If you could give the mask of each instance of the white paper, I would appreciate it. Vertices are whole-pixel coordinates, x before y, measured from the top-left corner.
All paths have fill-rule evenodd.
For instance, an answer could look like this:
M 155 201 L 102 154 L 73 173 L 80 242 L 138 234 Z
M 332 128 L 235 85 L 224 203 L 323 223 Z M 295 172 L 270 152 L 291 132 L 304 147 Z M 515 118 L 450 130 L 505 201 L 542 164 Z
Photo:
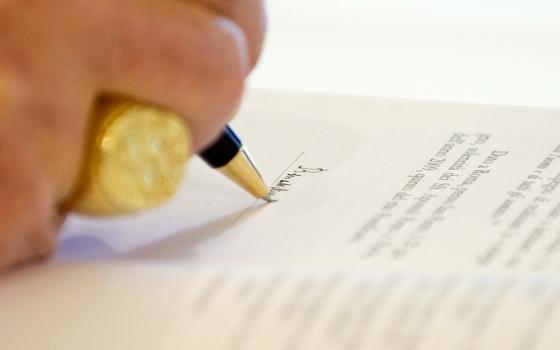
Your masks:
M 537 276 L 399 273 L 395 272 L 377 273 L 349 270 L 205 269 L 192 270 L 184 266 L 152 264 L 148 265 L 122 263 L 61 266 L 46 266 L 11 276 L 3 281 L 0 291 L 1 304 L 0 331 L 3 348 L 15 350 L 24 349 L 166 349 L 250 350 L 267 349 L 355 350 L 377 348 L 392 350 L 484 349 L 489 350 L 556 350 L 560 341 L 560 282 L 555 275 Z
M 139 216 L 103 221 L 72 218 L 65 228 L 55 259 L 49 264 L 8 275 L 0 283 L 0 338 L 12 349 L 77 349 L 117 348 L 122 349 L 354 349 L 367 348 L 400 349 L 556 349 L 560 340 L 560 280 L 556 276 L 560 266 L 560 146 L 558 110 L 465 105 L 461 104 L 255 92 L 250 95 L 234 125 L 246 141 L 270 185 L 275 203 L 265 204 L 255 200 L 195 159 L 191 164 L 185 184 L 176 199 L 159 210 Z M 23 336 L 23 329 L 34 336 Z

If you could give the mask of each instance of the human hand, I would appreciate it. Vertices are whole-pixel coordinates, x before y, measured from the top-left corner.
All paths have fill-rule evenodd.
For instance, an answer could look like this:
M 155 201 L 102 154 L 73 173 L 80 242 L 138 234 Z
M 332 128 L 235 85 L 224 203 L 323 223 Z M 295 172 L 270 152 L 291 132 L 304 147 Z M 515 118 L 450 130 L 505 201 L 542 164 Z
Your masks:
M 102 92 L 117 93 L 164 106 L 184 116 L 192 134 L 194 151 L 200 150 L 219 132 L 236 111 L 243 89 L 244 81 L 259 57 L 264 34 L 264 16 L 262 0 L 0 0 L 0 175 L 0 268 L 49 255 L 55 247 L 57 234 L 65 213 L 59 207 L 71 192 L 78 176 L 92 101 Z

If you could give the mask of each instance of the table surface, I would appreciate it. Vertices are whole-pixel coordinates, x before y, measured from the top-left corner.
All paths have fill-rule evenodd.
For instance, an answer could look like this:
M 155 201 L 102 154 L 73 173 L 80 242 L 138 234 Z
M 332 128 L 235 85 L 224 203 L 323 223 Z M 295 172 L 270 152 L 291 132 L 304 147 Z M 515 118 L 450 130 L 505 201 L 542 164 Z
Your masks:
M 268 38 L 261 63 L 249 82 L 252 87 L 359 95 L 400 97 L 422 99 L 536 106 L 560 106 L 560 2 L 544 0 L 472 0 L 467 2 L 456 0 L 418 1 L 401 0 L 268 0 L 270 25 Z

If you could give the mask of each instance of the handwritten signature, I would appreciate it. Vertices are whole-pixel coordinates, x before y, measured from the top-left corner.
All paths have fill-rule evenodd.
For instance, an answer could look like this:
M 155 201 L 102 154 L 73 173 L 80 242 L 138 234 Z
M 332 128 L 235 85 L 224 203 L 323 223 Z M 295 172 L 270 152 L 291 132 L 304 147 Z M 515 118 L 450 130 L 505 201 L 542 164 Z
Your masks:
M 318 167 L 312 167 L 298 166 L 296 169 L 286 174 L 277 182 L 270 188 L 269 192 L 269 196 L 272 197 L 276 195 L 281 192 L 288 192 L 296 179 L 307 175 L 314 174 L 322 173 L 328 170 L 327 169 Z

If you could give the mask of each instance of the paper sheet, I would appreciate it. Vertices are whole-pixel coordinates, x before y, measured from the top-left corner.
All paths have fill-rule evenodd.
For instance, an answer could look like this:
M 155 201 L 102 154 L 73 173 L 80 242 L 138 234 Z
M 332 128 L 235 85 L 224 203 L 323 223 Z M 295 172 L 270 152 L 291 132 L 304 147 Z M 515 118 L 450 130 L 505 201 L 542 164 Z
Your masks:
M 204 268 L 193 270 L 185 266 L 123 263 L 61 266 L 46 266 L 11 277 L 4 281 L 0 290 L 0 334 L 4 348 L 13 350 L 28 349 L 135 349 L 282 350 L 304 349 L 315 350 L 356 350 L 378 348 L 389 350 L 472 350 L 555 350 L 560 342 L 560 282 L 555 275 L 528 276 L 473 274 L 427 274 L 408 272 L 367 273 L 357 270 L 338 270 L 210 269 Z
M 11 274 L 0 282 L 0 337 L 12 349 L 44 348 L 49 349 L 178 349 L 355 349 L 377 347 L 385 349 L 556 349 L 560 340 L 560 280 L 555 276 L 560 268 L 560 159 L 559 114 L 557 110 L 479 106 L 444 103 L 254 92 L 249 96 L 235 125 L 255 156 L 277 202 L 268 205 L 256 201 L 198 161 L 193 161 L 181 193 L 165 207 L 144 215 L 100 222 L 73 217 L 65 228 L 56 257 L 50 264 Z

